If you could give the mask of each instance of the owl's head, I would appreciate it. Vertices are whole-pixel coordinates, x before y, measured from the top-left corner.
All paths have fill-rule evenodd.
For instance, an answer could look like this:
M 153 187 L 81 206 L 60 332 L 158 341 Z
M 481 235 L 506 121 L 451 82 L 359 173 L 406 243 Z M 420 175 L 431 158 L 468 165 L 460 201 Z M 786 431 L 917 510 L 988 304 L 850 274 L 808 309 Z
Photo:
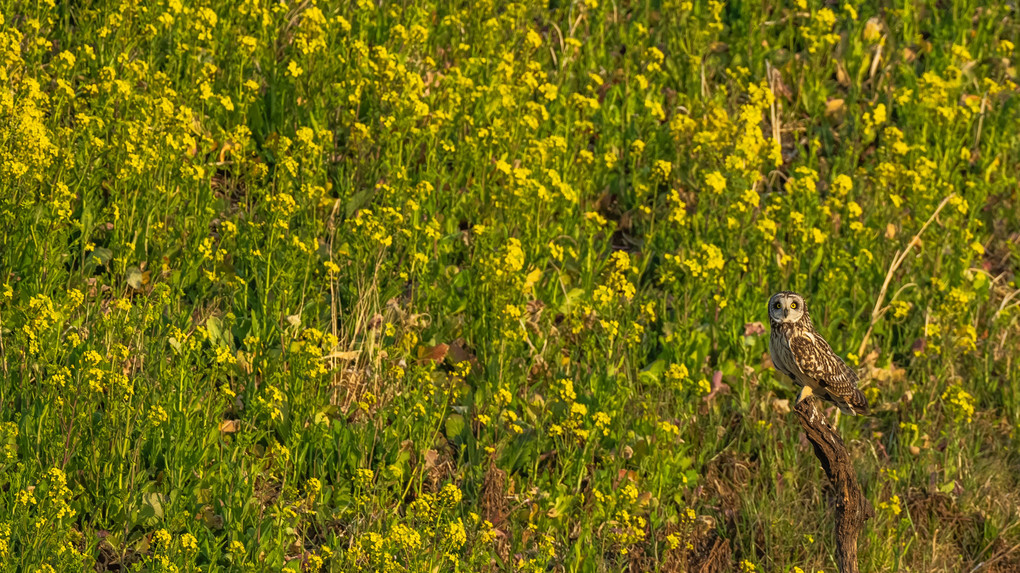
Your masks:
M 798 322 L 806 315 L 807 311 L 806 305 L 802 296 L 794 292 L 788 291 L 783 291 L 773 295 L 770 299 L 768 305 L 769 318 L 772 323 L 794 323 Z

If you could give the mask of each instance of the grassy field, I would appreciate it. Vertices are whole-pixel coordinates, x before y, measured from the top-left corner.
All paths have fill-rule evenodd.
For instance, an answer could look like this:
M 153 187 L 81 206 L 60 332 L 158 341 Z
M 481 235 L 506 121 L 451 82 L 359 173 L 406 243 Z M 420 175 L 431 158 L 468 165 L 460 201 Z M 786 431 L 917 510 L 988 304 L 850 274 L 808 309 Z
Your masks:
M 767 299 L 778 289 L 803 292 L 819 330 L 861 373 L 875 415 L 838 421 L 876 515 L 861 538 L 862 572 L 1020 572 L 1020 197 L 1020 105 L 1016 65 L 1020 28 L 1016 3 L 906 1 L 891 3 L 551 0 L 547 2 L 238 2 L 1 0 L 0 25 L 0 571 L 644 571 L 836 573 L 827 481 L 790 409 L 797 389 L 777 375 L 767 356 Z

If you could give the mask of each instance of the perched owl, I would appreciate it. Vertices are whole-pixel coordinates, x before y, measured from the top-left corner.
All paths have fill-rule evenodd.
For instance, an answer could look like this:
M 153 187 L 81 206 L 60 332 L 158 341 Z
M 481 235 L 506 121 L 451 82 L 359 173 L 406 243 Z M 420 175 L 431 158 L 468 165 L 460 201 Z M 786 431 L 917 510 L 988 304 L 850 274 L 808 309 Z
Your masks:
M 812 394 L 834 403 L 845 413 L 852 415 L 868 415 L 869 407 L 866 398 L 857 386 L 859 378 L 855 371 L 846 365 L 842 359 L 833 352 L 829 344 L 816 330 L 810 318 L 803 297 L 794 292 L 784 291 L 771 296 L 768 305 L 768 313 L 771 329 L 769 349 L 775 367 L 802 387 L 797 402 Z

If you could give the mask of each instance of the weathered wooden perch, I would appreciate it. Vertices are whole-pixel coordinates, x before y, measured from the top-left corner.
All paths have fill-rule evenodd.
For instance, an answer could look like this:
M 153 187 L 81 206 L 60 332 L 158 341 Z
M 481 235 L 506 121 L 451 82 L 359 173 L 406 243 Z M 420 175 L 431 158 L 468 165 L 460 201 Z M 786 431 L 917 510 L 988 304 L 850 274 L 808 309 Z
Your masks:
M 867 520 L 874 517 L 874 508 L 863 494 L 848 452 L 842 440 L 817 406 L 817 398 L 812 396 L 797 403 L 794 409 L 805 432 L 831 484 L 835 501 L 836 556 L 840 573 L 858 573 L 857 540 Z

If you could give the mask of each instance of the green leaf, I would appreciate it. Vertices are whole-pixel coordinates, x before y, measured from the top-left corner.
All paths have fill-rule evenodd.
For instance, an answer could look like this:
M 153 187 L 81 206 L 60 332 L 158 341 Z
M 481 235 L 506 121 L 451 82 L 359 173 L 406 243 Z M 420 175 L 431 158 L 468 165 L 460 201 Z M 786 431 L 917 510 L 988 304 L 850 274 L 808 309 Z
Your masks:
M 662 359 L 659 359 L 654 361 L 638 373 L 638 378 L 643 384 L 657 386 L 659 383 L 661 376 L 666 369 L 666 361 Z
M 113 257 L 113 251 L 105 247 L 97 247 L 90 253 L 89 257 L 95 264 L 106 265 Z
M 556 519 L 566 514 L 568 511 L 574 498 L 575 497 L 571 495 L 566 494 L 558 496 L 552 508 L 547 512 L 547 516 L 551 518 Z
M 139 290 L 148 282 L 148 273 L 143 273 L 138 266 L 132 266 L 127 269 L 126 276 L 126 282 L 132 289 Z
M 466 424 L 464 416 L 457 414 L 452 414 L 447 417 L 445 424 L 446 435 L 448 439 L 452 440 L 455 438 L 460 437 L 466 428 Z
M 374 197 L 376 191 L 374 187 L 370 187 L 354 194 L 348 201 L 345 206 L 345 211 L 346 217 L 351 217 L 355 212 L 369 204 Z
M 205 325 L 209 333 L 210 341 L 215 345 L 223 345 L 222 328 L 222 321 L 218 318 L 213 316 L 207 319 Z
M 574 288 L 567 292 L 564 301 L 560 307 L 561 312 L 566 312 L 570 310 L 579 299 L 585 295 L 585 291 L 580 288 Z
M 810 268 L 809 274 L 813 275 L 817 270 L 821 264 L 824 259 L 825 249 L 821 248 L 817 248 L 813 259 Z
M 165 517 L 164 510 L 164 506 L 166 499 L 166 495 L 156 492 L 151 492 L 142 494 L 143 505 L 140 512 L 140 516 L 142 520 L 147 526 L 151 526 L 157 523 Z

